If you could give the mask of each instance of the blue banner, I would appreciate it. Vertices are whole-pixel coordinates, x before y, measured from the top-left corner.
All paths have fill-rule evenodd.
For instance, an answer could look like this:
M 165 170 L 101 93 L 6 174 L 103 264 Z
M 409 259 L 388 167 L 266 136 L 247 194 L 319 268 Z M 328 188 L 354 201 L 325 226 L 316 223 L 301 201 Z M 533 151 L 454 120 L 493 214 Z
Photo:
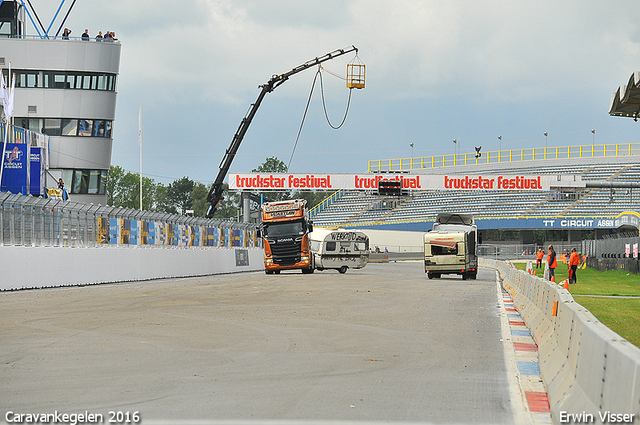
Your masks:
M 640 214 L 636 212 L 623 212 L 615 216 L 569 216 L 557 218 L 552 217 L 488 218 L 475 218 L 475 223 L 480 230 L 487 229 L 507 229 L 511 230 L 532 229 L 569 230 L 594 229 L 617 229 L 624 226 L 627 227 L 640 228 Z M 424 221 L 422 222 L 414 222 L 383 224 L 372 226 L 360 226 L 365 229 L 368 228 L 372 229 L 404 231 L 419 231 L 426 232 L 433 228 L 433 221 Z
M 155 222 L 148 222 L 148 244 L 153 245 L 155 245 L 156 242 L 155 237 Z
M 111 218 L 110 221 L 109 226 L 110 224 L 109 231 L 109 243 L 114 245 L 118 244 L 119 222 L 118 224 L 119 219 L 115 218 Z
M 7 143 L 4 158 L 4 167 L 2 176 L 2 180 L 0 184 L 0 190 L 7 191 L 13 193 L 20 193 L 27 194 L 27 175 L 28 171 L 27 158 L 27 144 L 23 143 Z
M 138 226 L 139 222 L 135 220 L 131 220 L 130 225 L 130 242 L 128 242 L 132 245 L 138 245 Z
M 42 153 L 43 148 L 34 147 L 30 147 L 30 195 L 43 195 L 44 191 L 44 182 L 45 170 Z

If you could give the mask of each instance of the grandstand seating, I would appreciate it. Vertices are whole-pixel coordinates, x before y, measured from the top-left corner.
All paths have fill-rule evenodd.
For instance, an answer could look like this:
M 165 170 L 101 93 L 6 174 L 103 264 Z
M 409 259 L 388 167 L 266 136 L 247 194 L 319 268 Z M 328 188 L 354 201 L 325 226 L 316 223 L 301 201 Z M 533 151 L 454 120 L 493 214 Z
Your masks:
M 611 216 L 626 211 L 640 212 L 640 189 L 614 189 L 613 195 L 610 188 L 585 188 L 574 193 L 550 191 L 531 192 L 511 191 L 431 191 L 415 192 L 401 198 L 379 196 L 374 192 L 344 191 L 341 197 L 319 212 L 313 212 L 314 223 L 319 226 L 330 226 L 413 222 L 434 220 L 437 214 L 443 212 L 466 212 L 481 218 L 514 217 Z M 640 156 L 628 156 L 612 160 L 608 158 L 592 158 L 572 164 L 566 164 L 566 160 L 548 160 L 478 165 L 463 167 L 448 168 L 447 172 L 467 172 L 515 174 L 576 174 L 581 176 L 583 181 L 602 182 L 640 182 Z M 395 207 L 390 209 L 381 207 L 386 200 L 397 200 Z M 442 174 L 441 168 L 429 170 L 436 174 Z

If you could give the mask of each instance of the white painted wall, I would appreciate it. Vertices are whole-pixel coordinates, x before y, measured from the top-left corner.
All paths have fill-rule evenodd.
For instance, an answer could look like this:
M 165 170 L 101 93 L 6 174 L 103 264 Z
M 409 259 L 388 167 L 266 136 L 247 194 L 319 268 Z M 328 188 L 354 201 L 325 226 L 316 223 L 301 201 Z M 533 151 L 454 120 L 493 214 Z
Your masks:
M 231 248 L 207 249 L 188 249 L 121 247 L 79 248 L 38 247 L 0 246 L 0 290 L 20 289 L 130 281 L 177 277 L 181 277 L 264 270 L 263 248 L 242 248 L 248 252 L 250 266 L 236 266 L 236 250 Z

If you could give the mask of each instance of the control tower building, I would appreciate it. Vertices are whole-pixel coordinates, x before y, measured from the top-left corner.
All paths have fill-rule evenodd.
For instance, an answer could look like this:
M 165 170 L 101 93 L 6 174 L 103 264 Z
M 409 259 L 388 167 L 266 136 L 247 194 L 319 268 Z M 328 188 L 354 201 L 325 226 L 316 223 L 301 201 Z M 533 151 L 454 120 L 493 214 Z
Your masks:
M 57 187 L 58 178 L 62 178 L 72 201 L 106 205 L 106 184 L 111 161 L 121 45 L 117 40 L 86 38 L 79 36 L 62 36 L 63 23 L 54 35 L 42 26 L 34 10 L 27 8 L 22 0 L 0 0 L 0 65 L 6 79 L 11 71 L 16 77 L 13 116 L 13 125 L 49 135 L 49 169 L 46 173 L 45 187 Z M 27 34 L 27 23 L 32 24 L 36 34 Z

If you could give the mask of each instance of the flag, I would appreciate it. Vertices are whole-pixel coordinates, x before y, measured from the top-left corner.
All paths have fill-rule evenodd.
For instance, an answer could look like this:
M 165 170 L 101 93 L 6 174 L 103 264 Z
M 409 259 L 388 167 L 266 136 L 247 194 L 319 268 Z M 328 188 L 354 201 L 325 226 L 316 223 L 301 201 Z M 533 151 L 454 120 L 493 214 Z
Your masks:
M 3 111 L 4 111 L 6 116 L 6 114 L 7 108 L 9 104 L 9 97 L 7 91 L 5 79 L 3 74 L 1 74 L 2 76 L 1 80 L 0 97 L 2 98 L 3 106 Z M 0 74 L 1 72 L 3 70 L 0 70 Z
M 14 100 L 15 82 L 16 78 L 14 73 L 12 80 L 11 81 L 11 91 L 9 95 L 9 104 L 6 110 L 8 113 L 8 115 L 6 111 L 5 113 L 8 117 L 9 120 L 13 114 Z
M 0 96 L 2 97 L 3 107 L 4 114 L 8 122 L 12 116 L 13 108 L 13 101 L 15 85 L 15 77 L 11 82 L 12 87 L 9 93 L 7 90 L 7 85 L 5 80 L 4 75 L 2 75 L 1 82 Z

